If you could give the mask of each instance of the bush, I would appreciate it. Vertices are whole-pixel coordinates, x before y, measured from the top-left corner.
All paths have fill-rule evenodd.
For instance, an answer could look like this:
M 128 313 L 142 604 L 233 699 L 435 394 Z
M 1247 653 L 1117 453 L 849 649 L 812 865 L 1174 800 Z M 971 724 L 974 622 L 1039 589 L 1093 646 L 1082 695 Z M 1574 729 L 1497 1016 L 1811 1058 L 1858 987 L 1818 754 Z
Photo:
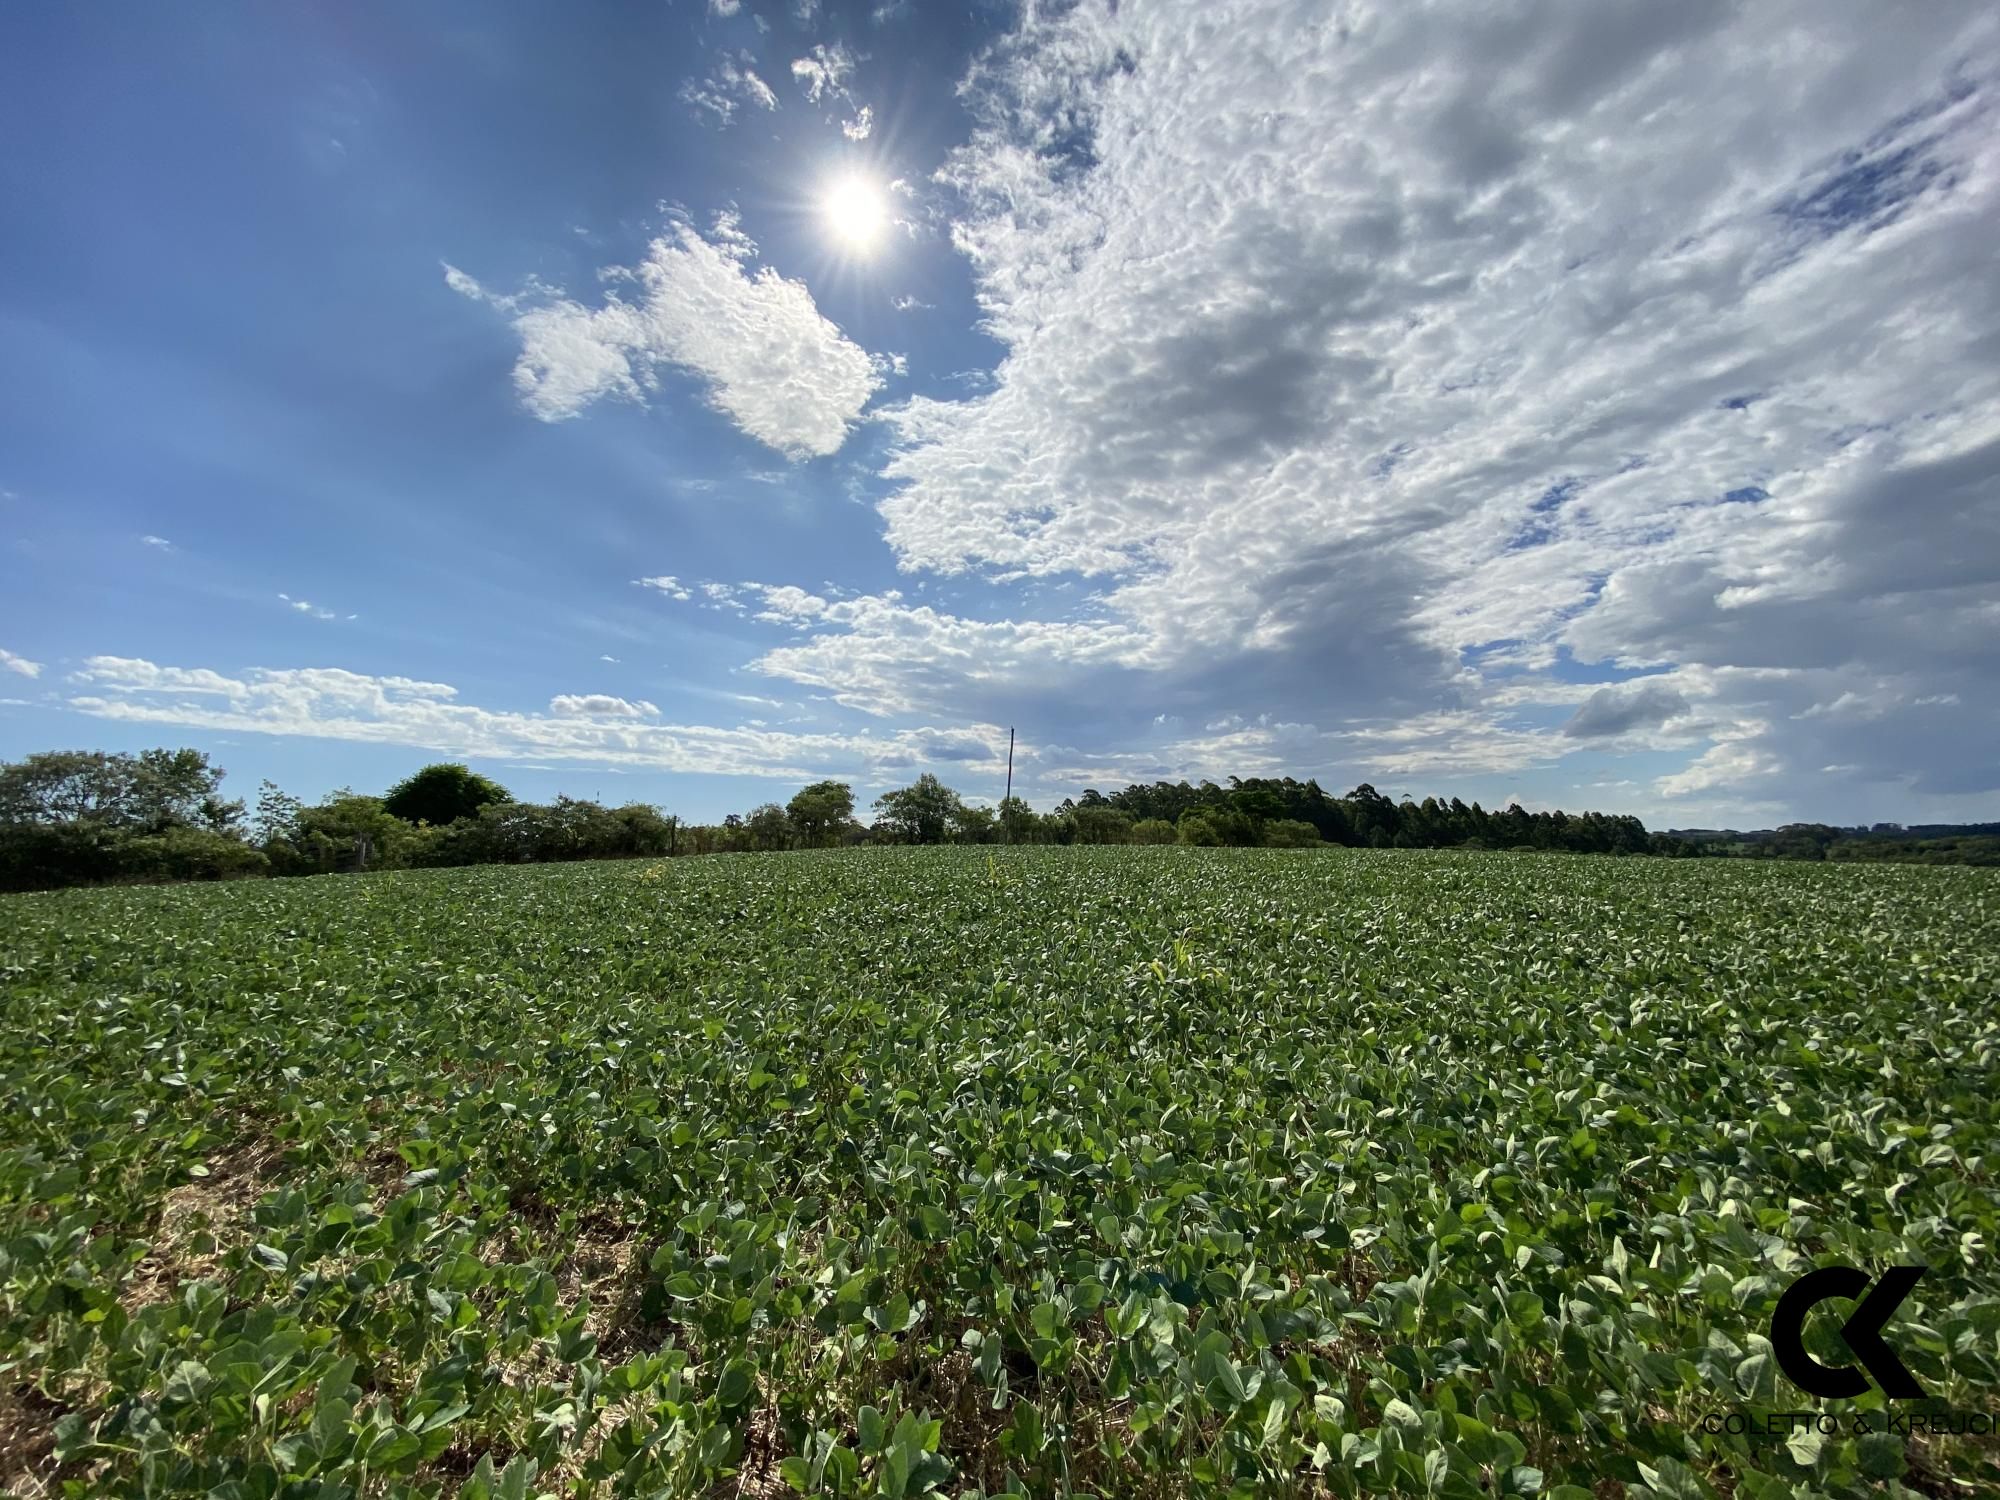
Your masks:
M 1153 818 L 1141 820 L 1133 825 L 1130 832 L 1132 843 L 1144 845 L 1164 845 L 1176 843 L 1177 831 L 1174 824 L 1164 819 Z
M 58 824 L 13 824 L 5 827 L 4 841 L 0 841 L 0 887 L 17 890 L 50 889 L 112 880 L 119 874 L 118 853 L 122 838 L 113 831 L 93 823 L 75 822 Z
M 1262 842 L 1259 825 L 1246 813 L 1224 806 L 1212 806 L 1182 816 L 1179 825 L 1179 841 L 1184 844 L 1208 846 L 1256 846 Z
M 488 862 L 489 856 L 479 819 L 459 819 L 443 827 L 424 825 L 413 830 L 404 849 L 404 862 L 411 867 L 437 867 L 462 866 Z
M 409 862 L 409 856 L 424 847 L 424 840 L 410 824 L 388 812 L 381 798 L 337 791 L 316 806 L 291 809 L 288 822 L 275 823 L 263 849 L 273 872 L 281 874 L 333 873 L 365 869 L 395 868 Z
M 206 828 L 173 827 L 151 834 L 127 833 L 88 823 L 11 826 L 0 844 L 0 888 L 17 890 L 48 889 L 125 881 L 210 880 L 269 874 L 270 862 L 263 853 L 235 836 Z
M 1076 842 L 1080 844 L 1110 845 L 1128 843 L 1133 821 L 1128 814 L 1113 808 L 1092 805 L 1078 806 L 1072 814 Z
M 158 834 L 129 839 L 117 852 L 120 877 L 144 880 L 210 880 L 268 875 L 272 864 L 266 854 L 234 837 L 199 828 L 174 828 Z
M 1262 842 L 1268 847 L 1281 848 L 1300 848 L 1319 847 L 1322 843 L 1318 830 L 1310 823 L 1300 820 L 1276 819 L 1264 824 Z
M 477 819 L 464 819 L 431 834 L 431 843 L 422 860 L 434 864 L 503 863 L 662 855 L 672 852 L 712 852 L 706 835 L 715 831 L 677 823 L 646 804 L 629 804 L 614 810 L 591 801 L 560 797 L 552 804 L 511 803 L 486 805 Z
M 1220 829 L 1211 815 L 1206 812 L 1184 814 L 1178 823 L 1177 840 L 1181 845 L 1209 847 L 1222 846 L 1226 841 Z

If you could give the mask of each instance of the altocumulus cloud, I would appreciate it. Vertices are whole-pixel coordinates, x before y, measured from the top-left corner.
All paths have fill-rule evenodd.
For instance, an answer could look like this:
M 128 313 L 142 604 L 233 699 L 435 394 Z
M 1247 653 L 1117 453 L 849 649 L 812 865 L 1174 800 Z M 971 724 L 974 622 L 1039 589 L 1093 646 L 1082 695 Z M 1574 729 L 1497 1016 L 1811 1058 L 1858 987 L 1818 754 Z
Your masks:
M 445 266 L 447 286 L 510 316 L 522 344 L 513 382 L 526 409 L 546 422 L 572 418 L 603 397 L 640 401 L 658 385 L 662 368 L 679 368 L 702 382 L 709 403 L 750 436 L 793 459 L 835 452 L 881 380 L 886 366 L 853 343 L 820 314 L 807 288 L 767 267 L 750 269 L 757 248 L 726 215 L 707 237 L 681 223 L 653 241 L 645 259 L 636 266 L 606 268 L 609 292 L 595 308 L 535 284 L 521 294 L 496 294 L 456 267 Z
M 980 621 L 905 600 L 900 591 L 832 598 L 789 585 L 708 583 L 699 586 L 705 595 L 760 622 L 788 627 L 807 639 L 766 651 L 749 665 L 752 671 L 823 689 L 844 706 L 879 715 L 910 714 L 929 704 L 963 702 L 963 684 L 976 679 L 1033 680 L 1047 693 L 1066 675 L 1089 665 L 1141 660 L 1144 641 L 1128 624 L 1104 621 Z M 668 597 L 687 601 L 691 594 L 669 578 Z M 745 598 L 762 601 L 753 611 Z
M 1038 623 L 1034 649 L 1007 650 L 1021 624 L 949 620 L 882 599 L 810 614 L 811 642 L 769 651 L 759 667 L 860 701 L 978 709 L 1062 658 L 1096 673 L 1073 694 L 1107 740 L 1136 733 L 1162 711 L 1290 724 L 1292 764 L 1452 765 L 1460 745 L 1508 765 L 1544 763 L 1627 729 L 1701 723 L 1691 767 L 1654 783 L 1655 797 L 1851 799 L 1833 781 L 1895 782 L 1912 795 L 1975 794 L 2000 786 L 2000 601 L 2000 284 L 1990 267 L 2000 193 L 2000 12 L 1951 2 L 1895 12 L 1853 3 L 1345 8 L 1267 0 L 1114 6 L 1099 1 L 1035 16 L 976 65 L 964 91 L 977 128 L 943 170 L 987 325 L 1006 351 L 988 389 L 965 400 L 913 399 L 893 407 L 884 534 L 903 568 L 1016 580 L 1099 578 L 1089 617 Z M 1548 670 L 1562 659 L 1671 673 L 1677 701 L 1648 688 L 1582 705 L 1568 732 L 1519 718 L 1520 709 L 1579 702 Z M 1810 714 L 1854 691 L 1898 710 Z

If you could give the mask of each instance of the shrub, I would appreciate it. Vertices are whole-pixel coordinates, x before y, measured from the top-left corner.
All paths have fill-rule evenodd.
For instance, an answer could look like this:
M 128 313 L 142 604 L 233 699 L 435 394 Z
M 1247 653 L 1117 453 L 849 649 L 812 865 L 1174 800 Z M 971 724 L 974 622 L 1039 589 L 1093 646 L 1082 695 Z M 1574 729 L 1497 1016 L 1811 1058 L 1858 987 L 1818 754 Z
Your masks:
M 1316 847 L 1322 844 L 1318 831 L 1312 824 L 1300 820 L 1278 819 L 1263 824 L 1262 841 L 1267 847 L 1282 848 L 1301 848 Z
M 119 872 L 118 850 L 123 838 L 116 832 L 95 823 L 75 822 L 56 824 L 15 824 L 6 827 L 4 841 L 0 841 L 0 886 L 15 890 L 48 889 L 113 880 Z
M 1211 847 L 1220 846 L 1227 842 L 1211 814 L 1207 812 L 1185 814 L 1180 820 L 1177 829 L 1177 840 L 1182 845 Z
M 387 811 L 382 799 L 341 790 L 331 794 L 317 806 L 296 808 L 288 824 L 274 827 L 263 849 L 273 872 L 281 874 L 334 873 L 353 870 L 399 867 L 420 843 L 416 829 Z
M 116 851 L 120 877 L 145 880 L 209 880 L 267 875 L 272 864 L 265 853 L 232 836 L 198 828 L 174 828 L 159 834 L 132 838 Z
M 1075 842 L 1082 844 L 1121 844 L 1130 842 L 1133 821 L 1128 814 L 1113 808 L 1087 805 L 1077 807 L 1072 814 L 1075 831 Z

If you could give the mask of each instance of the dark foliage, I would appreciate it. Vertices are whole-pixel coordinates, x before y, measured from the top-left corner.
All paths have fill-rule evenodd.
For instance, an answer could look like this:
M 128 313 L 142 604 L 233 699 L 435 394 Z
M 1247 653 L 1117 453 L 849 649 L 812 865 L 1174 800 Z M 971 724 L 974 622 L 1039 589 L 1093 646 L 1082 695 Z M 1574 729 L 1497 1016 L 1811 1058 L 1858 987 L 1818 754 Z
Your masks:
M 512 803 L 511 793 L 496 783 L 459 763 L 439 763 L 426 766 L 388 791 L 383 800 L 386 811 L 407 822 L 444 826 L 462 818 L 476 818 L 487 805 Z
M 1044 815 L 1015 797 L 994 808 L 970 805 L 932 774 L 877 798 L 871 827 L 855 821 L 852 787 L 828 780 L 714 825 L 690 825 L 641 803 L 615 808 L 562 796 L 547 804 L 515 803 L 503 787 L 457 763 L 427 766 L 379 797 L 342 789 L 309 806 L 266 781 L 247 831 L 242 803 L 221 798 L 222 771 L 193 749 L 129 754 L 50 752 L 0 766 L 0 889 L 35 889 L 99 883 L 338 873 L 375 869 L 813 849 L 858 844 L 1126 844 L 1300 848 L 1428 848 L 1853 862 L 2000 864 L 2000 825 L 1790 825 L 1770 831 L 1680 830 L 1651 834 L 1635 816 L 1507 808 L 1493 811 L 1456 799 L 1393 800 L 1366 783 L 1339 797 L 1293 777 L 1130 785 L 1109 795 L 1090 788 Z

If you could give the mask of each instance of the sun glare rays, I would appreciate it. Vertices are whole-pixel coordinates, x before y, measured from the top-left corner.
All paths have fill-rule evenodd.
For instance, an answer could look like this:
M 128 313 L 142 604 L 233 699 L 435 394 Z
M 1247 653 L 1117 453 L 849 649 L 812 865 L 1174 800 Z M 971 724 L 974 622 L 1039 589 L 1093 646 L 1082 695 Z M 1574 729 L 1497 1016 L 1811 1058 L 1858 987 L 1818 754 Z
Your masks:
M 861 172 L 848 170 L 833 178 L 822 191 L 819 201 L 820 217 L 836 247 L 847 257 L 870 258 L 880 247 L 891 224 L 891 215 L 886 191 L 879 183 Z

